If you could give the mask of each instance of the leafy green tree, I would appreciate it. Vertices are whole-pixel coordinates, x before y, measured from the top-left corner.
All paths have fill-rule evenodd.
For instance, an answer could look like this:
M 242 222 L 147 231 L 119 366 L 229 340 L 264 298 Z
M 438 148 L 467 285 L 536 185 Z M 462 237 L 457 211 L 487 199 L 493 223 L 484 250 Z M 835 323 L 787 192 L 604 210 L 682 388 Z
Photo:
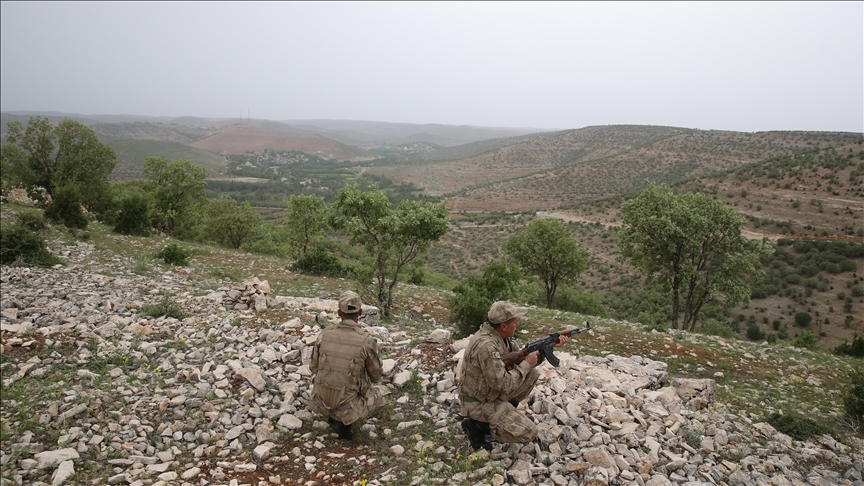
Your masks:
M 312 195 L 293 195 L 286 202 L 288 213 L 283 223 L 284 227 L 288 230 L 289 243 L 297 256 L 305 255 L 308 249 L 313 246 L 323 231 L 329 227 L 328 219 L 329 213 L 326 202 L 323 198 Z
M 61 120 L 56 127 L 43 117 L 31 117 L 25 129 L 18 120 L 8 123 L 7 141 L 0 151 L 3 183 L 4 187 L 22 186 L 31 198 L 43 204 L 53 198 L 59 189 L 68 186 L 75 186 L 80 190 L 81 202 L 86 209 L 93 209 L 100 205 L 100 201 L 110 195 L 108 178 L 116 165 L 116 154 L 112 148 L 99 142 L 94 132 L 79 122 L 68 119 Z
M 429 249 L 430 245 L 445 235 L 449 227 L 447 206 L 443 203 L 439 204 L 422 203 L 412 200 L 403 200 L 393 209 L 385 193 L 372 186 L 363 192 L 357 184 L 351 184 L 338 191 L 333 205 L 345 219 L 345 227 L 350 237 L 350 243 L 363 246 L 368 255 L 372 256 L 376 298 L 385 316 L 389 316 L 392 305 L 393 291 L 403 268 Z
M 746 219 L 736 215 L 729 206 L 704 194 L 687 194 L 675 195 L 668 186 L 650 184 L 640 195 L 621 206 L 622 228 L 619 233 L 620 254 L 651 279 L 656 279 L 672 296 L 671 323 L 677 328 L 693 330 L 700 312 L 706 303 L 719 302 L 722 295 L 724 305 L 731 306 L 749 301 L 751 292 L 749 282 L 761 272 L 756 269 L 760 256 L 770 254 L 771 246 L 764 242 L 748 242 L 741 234 Z M 683 309 L 683 322 L 678 322 Z
M 553 308 L 555 294 L 559 284 L 573 280 L 587 268 L 588 253 L 580 248 L 571 233 L 563 222 L 557 219 L 545 218 L 533 220 L 526 229 L 505 241 L 503 247 L 505 255 L 519 264 L 525 273 L 537 277 L 544 286 L 547 308 Z
M 223 197 L 219 199 L 209 201 L 207 208 L 208 219 L 206 225 L 210 236 L 213 240 L 237 250 L 259 225 L 263 224 L 263 218 L 253 210 L 248 202 L 239 203 L 231 198 Z
M 205 194 L 206 183 L 205 170 L 201 167 L 195 166 L 187 159 L 169 161 L 165 156 L 145 158 L 143 167 L 148 189 L 154 200 L 152 214 L 156 227 L 164 231 L 170 235 L 174 235 L 178 229 L 178 225 L 192 214 L 195 205 L 199 205 L 206 201 Z

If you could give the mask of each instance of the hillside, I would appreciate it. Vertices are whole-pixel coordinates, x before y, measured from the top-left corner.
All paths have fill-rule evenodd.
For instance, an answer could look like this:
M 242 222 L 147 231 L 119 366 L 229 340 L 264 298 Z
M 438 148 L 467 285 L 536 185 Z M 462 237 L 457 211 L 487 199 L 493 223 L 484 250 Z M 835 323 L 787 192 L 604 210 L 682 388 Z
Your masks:
M 767 238 L 775 244 L 782 241 L 793 242 L 803 238 L 864 244 L 864 160 L 860 151 L 838 151 L 826 149 L 794 157 L 784 156 L 719 172 L 712 176 L 693 179 L 674 187 L 679 191 L 706 193 L 728 204 L 747 220 L 745 236 L 758 239 Z M 775 321 L 786 324 L 792 338 L 801 330 L 793 325 L 793 314 L 801 309 L 814 315 L 814 332 L 824 333 L 821 345 L 829 349 L 851 339 L 855 333 L 864 334 L 864 301 L 850 296 L 851 285 L 863 282 L 864 258 L 854 258 L 857 270 L 840 272 L 826 264 L 814 272 L 806 261 L 811 250 L 801 252 L 789 243 L 778 249 L 777 255 L 791 255 L 783 262 L 766 262 L 775 292 L 753 300 L 750 305 L 736 307 L 726 316 L 714 316 L 728 322 L 740 322 L 741 336 L 752 318 L 767 335 L 776 334 Z M 616 230 L 622 223 L 617 209 L 627 198 L 619 196 L 569 206 L 554 211 L 540 212 L 541 216 L 556 217 L 568 222 L 579 244 L 591 254 L 589 268 L 580 278 L 577 287 L 598 293 L 614 317 L 635 319 L 640 310 L 650 310 L 634 298 L 643 288 L 643 278 L 619 259 Z M 426 259 L 428 267 L 457 279 L 479 273 L 483 266 L 502 257 L 501 247 L 506 238 L 524 228 L 528 218 L 499 213 L 479 214 L 458 215 L 450 232 L 436 244 Z M 807 275 L 797 282 L 792 275 L 803 273 Z
M 267 149 L 275 151 L 299 151 L 340 160 L 369 160 L 377 157 L 358 147 L 346 145 L 320 135 L 266 130 L 252 127 L 239 126 L 224 129 L 189 145 L 218 154 L 232 154 L 252 152 L 261 152 Z
M 453 211 L 518 211 L 547 210 L 585 200 L 608 197 L 636 190 L 646 178 L 661 182 L 675 182 L 781 155 L 791 155 L 811 149 L 832 147 L 841 152 L 861 149 L 862 135 L 850 133 L 770 132 L 749 133 L 694 130 L 666 127 L 627 126 L 608 126 L 539 134 L 518 138 L 514 143 L 463 159 L 422 164 L 410 163 L 371 167 L 367 170 L 399 182 L 412 182 L 432 194 L 452 194 Z
M 143 178 L 143 162 L 147 157 L 156 156 L 164 156 L 170 160 L 189 159 L 193 165 L 204 167 L 208 177 L 217 175 L 225 171 L 226 163 L 225 157 L 177 142 L 169 141 L 136 139 L 138 140 L 119 140 L 106 143 L 114 149 L 117 157 L 117 164 L 112 174 L 112 180 L 120 180 L 139 179 Z
M 46 233 L 51 248 L 66 264 L 47 269 L 2 265 L 0 272 L 4 298 L 0 320 L 0 376 L 3 380 L 0 475 L 9 482 L 197 484 L 389 484 L 400 486 L 427 484 L 707 484 L 859 484 L 864 473 L 863 441 L 842 418 L 841 399 L 849 388 L 848 374 L 861 360 L 792 348 L 677 332 L 643 332 L 640 325 L 532 308 L 520 328 L 523 340 L 589 320 L 594 328 L 556 352 L 563 361 L 559 369 L 544 363 L 533 397 L 519 408 L 535 417 L 541 431 L 535 443 L 473 454 L 460 428 L 454 376 L 462 343 L 434 330 L 447 330 L 446 290 L 401 284 L 393 318 L 366 324 L 380 341 L 392 402 L 358 429 L 354 443 L 339 442 L 323 420 L 305 409 L 309 393 L 308 348 L 319 329 L 314 319 L 332 323 L 334 299 L 347 285 L 346 281 L 292 274 L 281 259 L 198 245 L 188 267 L 169 267 L 151 256 L 169 240 L 118 236 L 93 222 L 85 241 L 53 228 Z M 225 310 L 224 291 L 254 278 L 271 283 L 267 310 Z M 0 223 L 9 224 L 26 205 L 0 205 Z M 792 423 L 776 420 L 781 411 Z

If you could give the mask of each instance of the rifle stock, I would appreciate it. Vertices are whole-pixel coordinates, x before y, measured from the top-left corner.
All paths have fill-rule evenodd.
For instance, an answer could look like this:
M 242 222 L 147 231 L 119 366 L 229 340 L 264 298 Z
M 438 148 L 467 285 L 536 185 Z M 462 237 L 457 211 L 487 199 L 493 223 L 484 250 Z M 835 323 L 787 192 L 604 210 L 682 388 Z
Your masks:
M 504 363 L 505 367 L 518 363 L 522 360 L 529 354 L 535 351 L 539 351 L 542 357 L 545 357 L 552 365 L 557 367 L 560 362 L 552 351 L 552 347 L 557 341 L 559 336 L 563 335 L 570 337 L 577 334 L 591 330 L 590 322 L 585 321 L 586 328 L 578 328 L 568 329 L 552 333 L 547 336 L 535 340 L 528 343 L 525 347 L 518 351 L 510 352 L 500 357 Z M 542 362 L 542 358 L 537 363 Z

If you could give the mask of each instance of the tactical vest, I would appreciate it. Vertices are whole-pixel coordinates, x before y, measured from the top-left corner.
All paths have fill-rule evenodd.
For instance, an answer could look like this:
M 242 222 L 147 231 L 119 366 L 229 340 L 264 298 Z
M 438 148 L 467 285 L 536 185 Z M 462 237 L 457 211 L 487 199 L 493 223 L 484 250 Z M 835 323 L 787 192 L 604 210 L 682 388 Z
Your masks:
M 340 325 L 323 330 L 318 345 L 317 373 L 313 383 L 315 392 L 330 409 L 337 409 L 347 405 L 357 395 L 364 395 L 371 384 L 365 370 L 365 362 L 369 353 L 366 341 L 371 340 L 374 346 L 374 341 L 365 330 Z

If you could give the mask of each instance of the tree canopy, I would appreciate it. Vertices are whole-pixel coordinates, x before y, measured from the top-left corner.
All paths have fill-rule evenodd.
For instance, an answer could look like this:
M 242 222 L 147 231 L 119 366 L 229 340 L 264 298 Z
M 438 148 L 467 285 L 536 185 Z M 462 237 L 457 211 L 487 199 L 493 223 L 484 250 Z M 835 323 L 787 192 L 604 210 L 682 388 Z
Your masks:
M 750 280 L 758 274 L 757 265 L 760 256 L 771 252 L 770 245 L 759 241 L 748 242 L 741 233 L 746 219 L 735 214 L 729 206 L 704 194 L 674 194 L 668 186 L 649 184 L 640 195 L 621 206 L 622 226 L 619 237 L 622 258 L 629 260 L 639 271 L 662 284 L 672 297 L 671 323 L 677 328 L 693 330 L 702 307 L 707 303 L 722 300 L 725 305 L 730 306 L 750 301 Z M 678 322 L 683 309 L 683 322 Z
M 211 239 L 231 248 L 238 249 L 252 235 L 256 228 L 264 223 L 260 215 L 255 212 L 246 201 L 239 203 L 233 199 L 226 197 L 222 197 L 214 200 L 210 200 L 207 206 L 207 228 Z
M 187 159 L 174 160 L 170 161 L 164 156 L 146 158 L 144 162 L 144 173 L 147 180 L 146 186 L 153 197 L 152 215 L 156 226 L 169 234 L 174 235 L 182 219 L 189 215 L 194 205 L 198 203 L 203 203 L 206 199 L 205 195 L 206 181 L 204 168 L 192 165 L 191 161 Z
M 345 219 L 345 226 L 351 238 L 351 244 L 362 245 L 373 261 L 372 267 L 376 297 L 384 315 L 389 315 L 392 304 L 392 295 L 402 268 L 428 250 L 431 244 L 445 235 L 449 227 L 447 204 L 432 204 L 403 199 L 394 209 L 385 193 L 372 186 L 363 192 L 356 183 L 342 188 L 337 194 L 334 206 Z
M 32 199 L 44 204 L 54 197 L 58 190 L 66 186 L 76 186 L 81 197 L 80 201 L 86 208 L 91 209 L 101 204 L 102 199 L 109 196 L 108 178 L 116 165 L 116 154 L 112 148 L 99 142 L 95 134 L 91 129 L 76 121 L 68 119 L 61 120 L 55 127 L 44 117 L 31 117 L 25 129 L 18 120 L 8 123 L 7 141 L 0 152 L 3 184 L 7 186 L 22 186 Z
M 287 230 L 288 239 L 295 256 L 301 256 L 306 254 L 308 249 L 314 244 L 324 230 L 329 227 L 328 217 L 330 213 L 323 198 L 313 195 L 293 195 L 286 202 L 288 212 L 283 224 Z
M 533 220 L 526 229 L 504 241 L 504 254 L 519 264 L 524 272 L 539 279 L 545 290 L 547 308 L 552 308 L 556 291 L 561 283 L 575 278 L 587 268 L 588 253 L 580 248 L 574 237 L 563 222 L 557 219 L 545 218 Z

